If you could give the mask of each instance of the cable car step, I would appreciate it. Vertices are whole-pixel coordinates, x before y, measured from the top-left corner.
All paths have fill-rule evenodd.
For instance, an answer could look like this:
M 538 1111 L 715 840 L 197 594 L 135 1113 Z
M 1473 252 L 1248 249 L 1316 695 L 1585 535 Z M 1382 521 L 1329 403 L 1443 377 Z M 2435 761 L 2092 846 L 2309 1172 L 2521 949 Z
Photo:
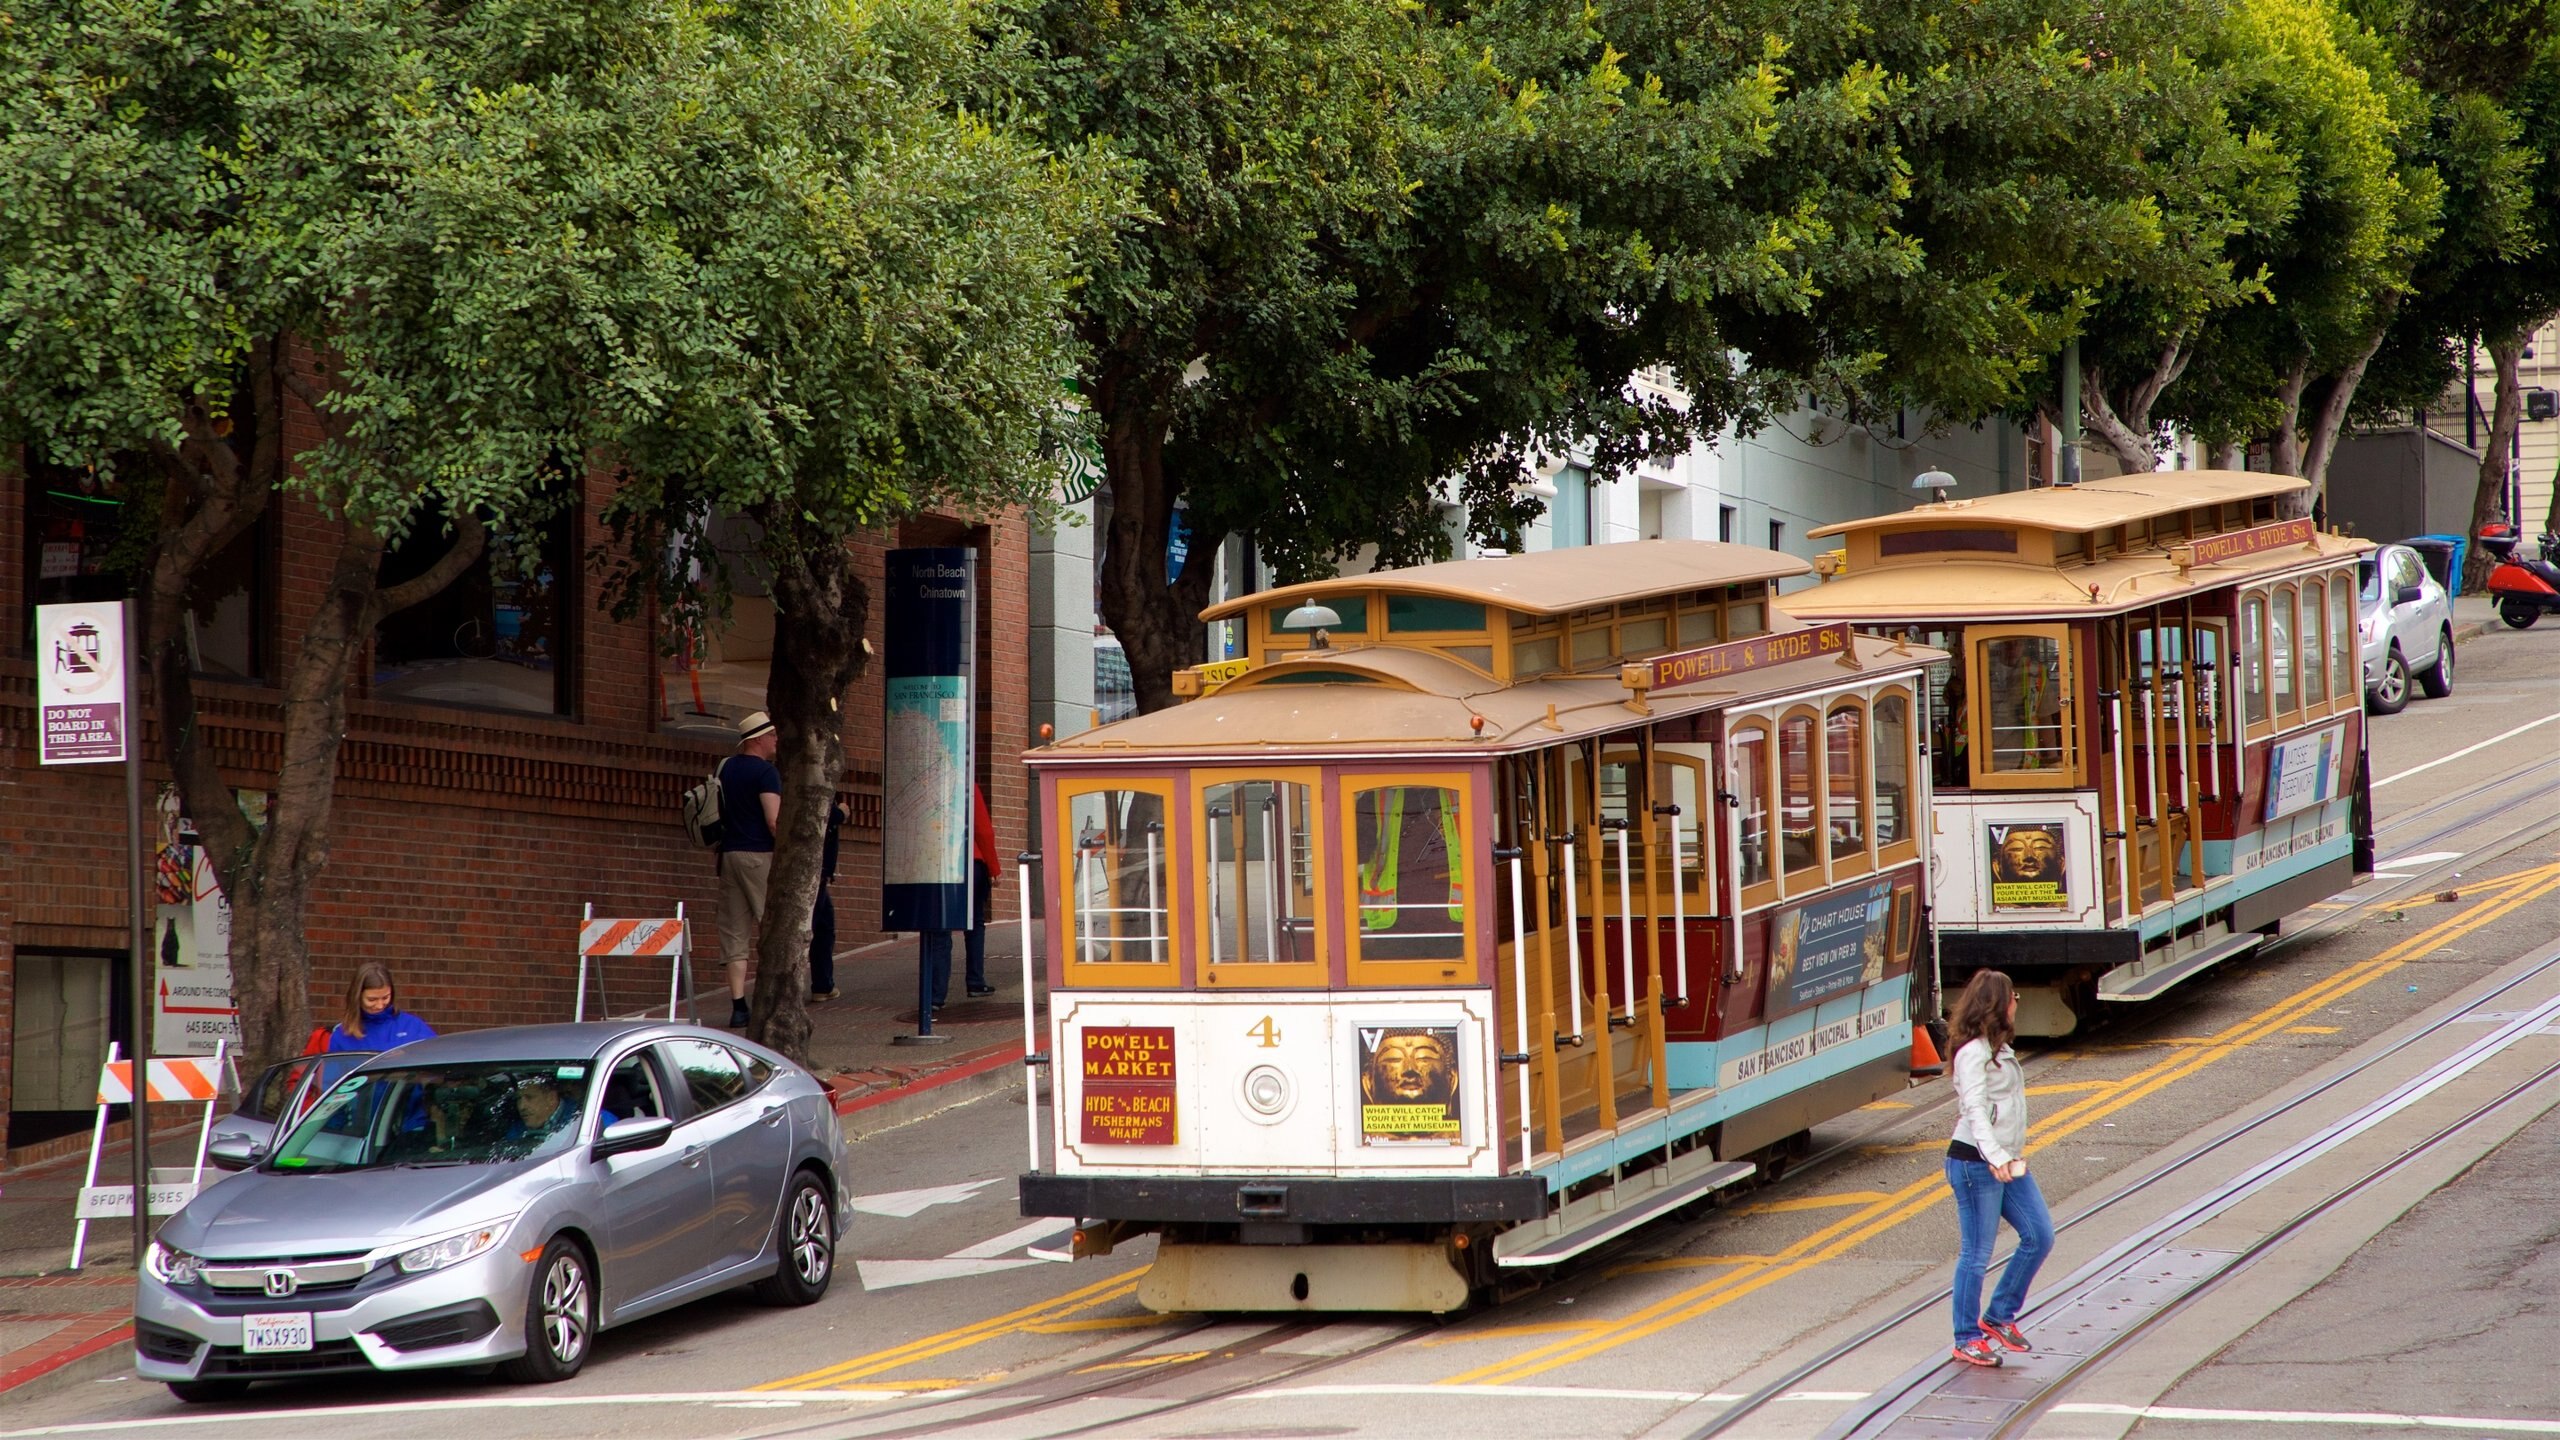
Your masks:
M 2110 1002 L 2134 1002 L 2151 1000 L 2176 985 L 2224 961 L 2250 953 L 2262 945 L 2266 937 L 2254 932 L 2227 937 L 2191 954 L 2168 961 L 2140 961 L 2116 967 L 2098 981 L 2097 999 Z
M 1494 1240 L 1497 1264 L 1508 1269 L 1552 1265 L 1581 1254 L 1707 1194 L 1753 1175 L 1757 1167 L 1749 1162 L 1713 1160 L 1701 1153 L 1702 1167 L 1657 1186 L 1653 1179 L 1662 1172 L 1654 1169 L 1631 1176 L 1608 1189 L 1569 1202 L 1557 1215 L 1504 1232 Z M 1676 1172 L 1683 1168 L 1678 1160 L 1670 1168 Z

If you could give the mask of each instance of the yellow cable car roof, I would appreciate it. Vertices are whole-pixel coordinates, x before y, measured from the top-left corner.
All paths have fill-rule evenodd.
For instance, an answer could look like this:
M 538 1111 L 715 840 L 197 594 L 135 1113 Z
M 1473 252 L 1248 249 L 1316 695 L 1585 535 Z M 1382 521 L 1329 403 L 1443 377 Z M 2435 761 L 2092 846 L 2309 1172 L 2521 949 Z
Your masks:
M 1366 645 L 1288 653 L 1270 660 L 1209 695 L 1077 734 L 1026 754 L 1032 763 L 1105 759 L 1118 762 L 1377 752 L 1399 758 L 1501 753 L 1533 749 L 1687 714 L 1910 673 L 1945 656 L 1938 650 L 1858 635 L 1854 668 L 1835 655 L 1765 666 L 1710 683 L 1650 692 L 1645 711 L 1635 711 L 1614 664 L 1605 674 L 1545 677 L 1504 686 L 1468 666 L 1429 651 L 1392 645 Z
M 1806 561 L 1764 549 L 1721 542 L 1673 539 L 1613 543 L 1446 562 L 1311 581 L 1260 592 L 1215 604 L 1200 612 L 1204 621 L 1216 621 L 1258 608 L 1369 592 L 1422 595 L 1541 615 L 1554 615 L 1709 587 L 1758 582 L 1807 574 L 1811 567 Z
M 2297 477 L 2262 472 L 2194 470 L 2141 473 L 2093 480 L 2069 487 L 2045 487 L 1920 505 L 1911 510 L 1817 527 L 1806 532 L 1810 538 L 1911 527 L 1926 528 L 1951 521 L 2004 523 L 2051 531 L 2088 532 L 2205 506 L 2289 494 L 2309 488 L 2309 482 Z
M 1887 566 L 1776 596 L 1776 607 L 1802 622 L 2075 618 L 2141 609 L 2256 578 L 2328 563 L 2376 548 L 2371 541 L 2318 532 L 2312 541 L 2183 570 L 2167 550 L 2141 550 L 2092 563 L 2064 566 L 1987 560 L 1968 555 L 1943 560 L 1902 558 Z

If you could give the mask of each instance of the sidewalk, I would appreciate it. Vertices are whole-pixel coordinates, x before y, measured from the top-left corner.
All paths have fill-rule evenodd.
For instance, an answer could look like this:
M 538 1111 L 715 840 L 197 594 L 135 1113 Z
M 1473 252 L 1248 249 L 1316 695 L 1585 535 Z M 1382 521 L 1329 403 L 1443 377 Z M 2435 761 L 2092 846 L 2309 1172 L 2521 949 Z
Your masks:
M 1019 927 L 1002 924 L 988 932 L 987 977 L 1000 992 L 990 999 L 967 999 L 960 948 L 955 944 L 952 1006 L 934 1013 L 934 1032 L 949 1039 L 933 1045 L 900 1045 L 895 1038 L 916 1032 L 917 948 L 912 936 L 848 951 L 836 963 L 840 999 L 812 1006 L 811 1068 L 836 1092 L 836 1108 L 850 1139 L 873 1133 L 1021 1085 L 1023 1045 Z M 133 1276 L 129 1219 L 93 1222 L 81 1272 L 66 1270 L 75 1226 L 72 1209 L 87 1160 L 83 1150 L 0 1175 L 0 1396 L 100 1354 L 129 1348 Z M 192 1159 L 196 1125 L 154 1120 L 152 1149 L 157 1164 L 174 1165 Z M 100 1183 L 114 1183 L 130 1175 L 130 1145 L 119 1138 L 104 1147 Z M 703 1020 L 726 1020 L 725 991 L 699 996 Z

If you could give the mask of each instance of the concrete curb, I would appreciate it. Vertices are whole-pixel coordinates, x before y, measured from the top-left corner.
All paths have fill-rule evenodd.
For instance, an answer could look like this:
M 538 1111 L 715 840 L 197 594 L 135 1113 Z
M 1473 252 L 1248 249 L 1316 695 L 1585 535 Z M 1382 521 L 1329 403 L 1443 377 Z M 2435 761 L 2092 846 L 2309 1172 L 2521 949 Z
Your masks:
M 15 1392 L 101 1354 L 109 1356 L 108 1361 L 81 1367 L 84 1371 L 113 1369 L 116 1362 L 131 1363 L 113 1353 L 120 1347 L 129 1347 L 134 1336 L 129 1308 L 100 1313 L 97 1323 L 73 1322 L 56 1336 L 5 1357 L 16 1364 L 0 1374 L 0 1395 Z M 40 1350 L 30 1357 L 26 1350 Z
M 894 1129 L 969 1102 L 1013 1089 L 1018 1084 L 1025 1048 L 1017 1041 L 906 1085 L 845 1098 L 835 1104 L 846 1139 L 856 1140 Z

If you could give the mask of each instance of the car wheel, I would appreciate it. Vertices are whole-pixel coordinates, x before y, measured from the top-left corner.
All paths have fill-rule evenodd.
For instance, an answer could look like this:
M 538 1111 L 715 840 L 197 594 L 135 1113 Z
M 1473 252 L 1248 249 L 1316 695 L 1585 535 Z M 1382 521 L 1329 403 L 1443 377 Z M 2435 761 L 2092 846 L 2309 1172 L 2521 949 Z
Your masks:
M 825 1185 L 817 1175 L 804 1169 L 793 1176 L 777 1221 L 778 1268 L 773 1275 L 755 1285 L 755 1295 L 768 1304 L 803 1307 L 824 1298 L 832 1277 L 834 1256 L 833 1207 Z
M 591 1349 L 595 1316 L 595 1287 L 585 1250 L 568 1236 L 555 1236 L 543 1251 L 531 1278 L 525 1319 L 526 1353 L 501 1365 L 501 1374 L 518 1383 L 552 1383 L 570 1378 L 580 1370 Z
M 250 1382 L 241 1380 L 217 1380 L 204 1380 L 167 1382 L 167 1388 L 176 1399 L 186 1404 L 206 1404 L 232 1402 L 244 1398 L 248 1391 Z
M 2387 653 L 2376 683 L 2368 692 L 2368 708 L 2372 713 L 2384 715 L 2395 714 L 2404 709 L 2409 699 L 2410 674 L 2405 659 L 2395 644 Z
M 2540 607 L 2517 601 L 2508 601 L 2501 604 L 2499 613 L 2501 618 L 2509 627 L 2520 630 L 2530 628 L 2540 618 Z
M 2447 696 L 2453 691 L 2456 660 L 2455 646 L 2450 631 L 2441 631 L 2439 655 L 2436 664 L 2418 675 L 2418 681 L 2427 698 L 2441 699 Z

